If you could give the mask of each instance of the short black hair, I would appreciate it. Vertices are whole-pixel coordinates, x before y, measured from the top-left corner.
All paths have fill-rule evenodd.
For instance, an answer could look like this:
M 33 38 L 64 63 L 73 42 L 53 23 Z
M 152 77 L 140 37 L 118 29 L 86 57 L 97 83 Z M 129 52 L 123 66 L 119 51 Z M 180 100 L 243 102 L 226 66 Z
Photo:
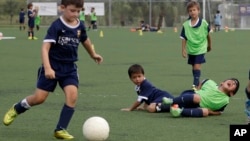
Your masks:
M 136 73 L 140 73 L 144 74 L 144 70 L 142 66 L 138 64 L 134 64 L 130 66 L 128 70 L 128 74 L 131 79 L 132 74 Z
M 69 5 L 74 5 L 79 8 L 82 8 L 84 3 L 84 0 L 61 0 L 61 5 L 64 5 L 65 7 Z
M 240 83 L 238 79 L 234 78 L 230 78 L 229 80 L 233 80 L 235 82 L 236 86 L 235 90 L 233 92 L 235 95 L 239 89 L 240 85 Z

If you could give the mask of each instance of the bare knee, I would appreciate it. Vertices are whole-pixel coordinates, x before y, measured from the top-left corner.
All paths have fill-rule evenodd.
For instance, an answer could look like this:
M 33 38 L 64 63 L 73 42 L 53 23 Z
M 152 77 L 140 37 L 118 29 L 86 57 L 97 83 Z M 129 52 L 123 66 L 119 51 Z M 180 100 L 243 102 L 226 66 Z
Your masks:
M 26 98 L 27 101 L 30 106 L 38 105 L 44 103 L 44 102 L 46 99 L 49 93 L 48 92 L 43 90 L 37 89 L 34 94 L 27 97 Z
M 209 110 L 206 108 L 202 108 L 203 117 L 207 117 L 209 114 Z
M 198 94 L 194 94 L 193 100 L 195 104 L 196 102 L 197 104 L 200 103 L 201 98 L 200 97 Z
M 147 111 L 150 113 L 155 113 L 156 111 L 156 104 L 154 102 L 152 105 L 151 103 L 148 107 L 147 105 Z

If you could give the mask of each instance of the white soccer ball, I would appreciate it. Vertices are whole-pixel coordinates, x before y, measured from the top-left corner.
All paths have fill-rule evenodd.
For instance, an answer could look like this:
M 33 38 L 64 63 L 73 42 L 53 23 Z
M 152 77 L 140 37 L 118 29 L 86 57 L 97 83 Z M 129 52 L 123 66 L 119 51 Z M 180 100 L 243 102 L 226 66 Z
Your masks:
M 83 134 L 85 138 L 89 141 L 105 141 L 109 136 L 110 128 L 108 122 L 103 118 L 98 116 L 94 116 L 87 119 L 84 123 L 82 128 L 83 130 Z

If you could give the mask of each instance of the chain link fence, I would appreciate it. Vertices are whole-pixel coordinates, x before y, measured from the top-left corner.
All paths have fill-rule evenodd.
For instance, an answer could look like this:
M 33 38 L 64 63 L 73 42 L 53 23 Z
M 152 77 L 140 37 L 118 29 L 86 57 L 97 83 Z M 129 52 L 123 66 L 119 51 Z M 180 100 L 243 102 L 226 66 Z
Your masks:
M 98 16 L 98 26 L 115 27 L 122 27 L 120 26 L 129 27 L 138 26 L 140 20 L 144 20 L 144 21 L 152 26 L 172 27 L 179 26 L 187 19 L 186 5 L 189 0 L 85 0 L 85 3 L 89 2 L 104 3 L 104 8 L 105 16 Z M 227 26 L 233 28 L 250 29 L 250 0 L 199 0 L 201 7 L 201 17 L 206 19 L 212 25 L 216 11 L 220 9 L 222 16 L 222 27 Z M 0 26 L 18 25 L 18 18 L 19 12 L 21 8 L 27 9 L 27 3 L 32 2 L 55 2 L 60 5 L 61 0 L 20 0 L 0 0 Z M 59 16 L 42 16 L 41 21 L 41 25 L 47 26 Z M 89 20 L 89 16 L 86 16 L 86 23 L 88 24 Z

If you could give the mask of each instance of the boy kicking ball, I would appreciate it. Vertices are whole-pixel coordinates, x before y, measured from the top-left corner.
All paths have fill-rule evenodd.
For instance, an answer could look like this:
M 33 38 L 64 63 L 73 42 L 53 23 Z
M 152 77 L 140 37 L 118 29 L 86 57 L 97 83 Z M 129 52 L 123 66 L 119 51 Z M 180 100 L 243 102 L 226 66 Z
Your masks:
M 84 0 L 61 0 L 61 8 L 63 12 L 61 16 L 52 23 L 48 30 L 43 42 L 41 51 L 42 57 L 42 64 L 40 68 L 39 66 L 36 88 L 33 94 L 26 97 L 15 104 L 8 110 L 3 119 L 4 125 L 9 126 L 17 117 L 33 107 L 34 106 L 44 103 L 48 96 L 50 92 L 54 92 L 58 83 L 65 95 L 65 101 L 62 105 L 61 113 L 54 131 L 54 137 L 58 139 L 62 139 L 69 140 L 74 139 L 74 136 L 68 133 L 67 128 L 75 111 L 78 94 L 79 78 L 77 66 L 75 62 L 78 60 L 78 47 L 80 43 L 81 43 L 87 52 L 94 61 L 99 64 L 103 61 L 103 58 L 93 50 L 91 42 L 86 33 L 86 29 L 82 22 L 78 21 L 79 12 L 82 8 Z

